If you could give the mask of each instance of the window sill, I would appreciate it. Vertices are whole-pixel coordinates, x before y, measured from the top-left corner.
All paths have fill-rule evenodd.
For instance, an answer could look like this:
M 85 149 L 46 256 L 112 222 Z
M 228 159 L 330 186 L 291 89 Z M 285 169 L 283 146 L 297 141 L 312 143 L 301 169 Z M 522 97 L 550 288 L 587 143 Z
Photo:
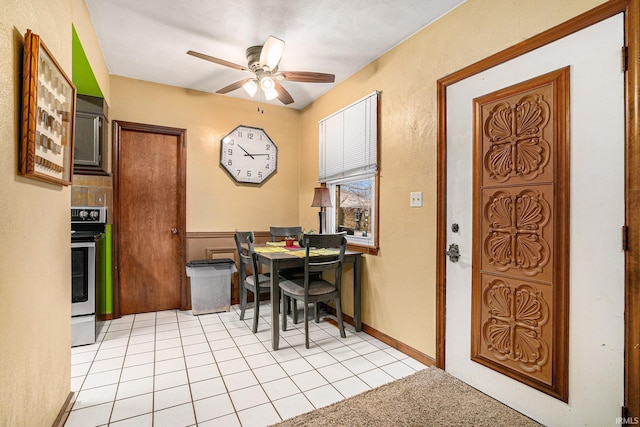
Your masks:
M 361 245 L 349 243 L 347 245 L 347 249 L 364 253 L 365 254 L 373 255 L 377 255 L 379 250 L 379 248 L 377 247 Z

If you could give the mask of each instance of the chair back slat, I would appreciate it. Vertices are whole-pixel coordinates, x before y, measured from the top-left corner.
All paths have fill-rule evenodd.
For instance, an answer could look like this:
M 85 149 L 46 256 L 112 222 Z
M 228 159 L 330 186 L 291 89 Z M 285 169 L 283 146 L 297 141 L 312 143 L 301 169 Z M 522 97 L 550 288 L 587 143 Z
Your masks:
M 274 242 L 280 240 L 282 240 L 287 237 L 296 237 L 296 241 L 302 234 L 302 226 L 286 227 L 275 227 L 271 226 L 270 231 L 271 241 Z
M 347 243 L 344 233 L 337 234 L 304 234 L 303 239 L 306 251 L 305 258 L 305 288 L 308 289 L 309 285 L 309 277 L 311 273 L 316 273 L 328 271 L 335 271 L 335 285 L 339 291 L 341 281 L 343 261 Z M 338 254 L 334 255 L 320 256 L 310 256 L 310 252 L 314 249 L 329 249 L 338 250 Z
M 261 283 L 261 277 L 258 265 L 258 260 L 254 248 L 255 237 L 253 231 L 243 232 L 235 231 L 234 238 L 240 262 L 239 270 L 240 276 L 240 320 L 244 320 L 244 318 L 247 302 L 247 292 L 253 292 L 254 300 L 253 326 L 252 329 L 253 333 L 256 333 L 258 329 L 258 324 L 260 304 L 260 295 L 270 290 L 264 286 L 264 279 Z M 248 270 L 251 269 L 251 274 Z M 247 280 L 252 278 L 254 280 Z
M 253 231 L 247 232 L 235 232 L 234 238 L 240 262 L 241 280 L 243 280 L 251 274 L 258 274 L 257 259 L 254 248 L 255 237 Z M 244 247 L 247 247 L 247 253 L 245 253 Z M 251 269 L 251 273 L 249 272 L 249 268 Z

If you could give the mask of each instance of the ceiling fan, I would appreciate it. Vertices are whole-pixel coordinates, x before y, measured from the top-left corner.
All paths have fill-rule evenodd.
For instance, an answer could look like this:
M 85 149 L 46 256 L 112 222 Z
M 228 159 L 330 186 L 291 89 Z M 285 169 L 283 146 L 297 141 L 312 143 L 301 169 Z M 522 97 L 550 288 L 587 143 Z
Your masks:
M 279 71 L 278 66 L 284 50 L 284 41 L 270 35 L 262 46 L 253 46 L 246 49 L 246 54 L 248 66 L 242 66 L 228 61 L 190 50 L 187 54 L 212 62 L 249 73 L 251 76 L 231 84 L 217 91 L 216 93 L 224 94 L 242 87 L 252 98 L 257 93 L 258 87 L 262 90 L 267 100 L 276 98 L 286 105 L 294 101 L 290 94 L 281 84 L 279 80 L 313 83 L 331 83 L 335 81 L 335 75 L 315 72 L 295 71 Z

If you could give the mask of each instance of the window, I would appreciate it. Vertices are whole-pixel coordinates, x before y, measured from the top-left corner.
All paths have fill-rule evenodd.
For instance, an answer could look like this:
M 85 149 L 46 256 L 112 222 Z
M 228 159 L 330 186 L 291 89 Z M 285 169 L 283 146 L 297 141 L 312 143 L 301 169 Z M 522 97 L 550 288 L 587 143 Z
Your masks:
M 331 191 L 333 208 L 327 208 L 327 231 L 332 232 L 347 231 L 347 237 L 350 245 L 363 246 L 370 253 L 376 253 L 377 249 L 377 180 L 378 176 L 377 151 L 377 118 L 378 92 L 377 91 L 320 121 L 319 182 L 325 183 Z
M 336 183 L 329 183 L 327 187 L 331 188 L 333 208 L 328 209 L 327 229 L 337 232 L 346 232 L 350 243 L 368 246 L 375 246 L 375 177 L 375 175 L 367 178 L 359 178 Z

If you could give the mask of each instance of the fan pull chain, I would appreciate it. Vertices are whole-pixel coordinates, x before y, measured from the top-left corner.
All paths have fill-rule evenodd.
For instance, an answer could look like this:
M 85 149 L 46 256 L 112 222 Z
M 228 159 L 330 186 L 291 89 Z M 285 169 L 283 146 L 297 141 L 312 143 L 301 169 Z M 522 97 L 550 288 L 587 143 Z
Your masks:
M 259 91 L 258 98 L 257 102 L 258 102 L 257 112 L 261 114 L 264 114 L 264 104 L 263 106 L 264 99 L 264 95 L 262 91 Z

